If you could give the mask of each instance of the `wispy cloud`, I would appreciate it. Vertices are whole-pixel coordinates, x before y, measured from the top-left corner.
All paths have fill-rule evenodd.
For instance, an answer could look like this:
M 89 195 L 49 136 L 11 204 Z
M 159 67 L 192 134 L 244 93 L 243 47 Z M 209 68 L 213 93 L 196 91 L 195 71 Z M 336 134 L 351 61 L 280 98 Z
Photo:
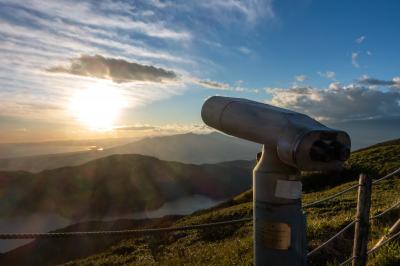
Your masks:
M 333 71 L 328 71 L 324 72 L 317 72 L 319 76 L 320 75 L 322 77 L 329 79 L 335 79 L 336 75 L 337 74 Z
M 151 37 L 171 39 L 174 40 L 187 40 L 191 38 L 191 34 L 189 32 L 174 30 L 167 28 L 161 23 L 155 23 L 136 20 L 132 17 L 132 12 L 127 12 L 128 14 L 121 13 L 121 11 L 132 11 L 135 7 L 127 2 L 113 2 L 109 1 L 98 5 L 94 2 L 72 1 L 74 2 L 61 0 L 57 1 L 42 1 L 38 0 L 16 1 L 11 1 L 3 0 L 2 2 L 38 13 L 45 16 L 49 16 L 54 19 L 62 19 L 67 21 L 68 23 L 83 26 L 100 27 L 104 28 L 126 30 L 133 31 L 144 34 Z
M 226 21 L 231 21 L 239 17 L 243 17 L 248 22 L 252 24 L 256 23 L 260 19 L 270 19 L 275 17 L 275 13 L 272 4 L 273 0 L 250 0 L 246 1 L 234 0 L 208 0 L 204 1 L 199 1 L 200 5 L 214 12 L 219 14 L 219 18 Z M 230 11 L 237 16 L 231 16 L 227 17 L 228 13 L 225 11 Z
M 303 81 L 307 80 L 308 77 L 306 75 L 302 74 L 300 75 L 295 76 L 295 80 L 299 82 L 305 82 Z
M 203 124 L 191 123 L 193 124 L 181 124 L 177 123 L 175 124 L 153 125 L 145 124 L 141 125 L 141 124 L 130 125 L 118 126 L 114 128 L 114 130 L 121 131 L 144 131 L 158 135 L 161 134 L 169 134 L 190 133 L 188 132 L 197 133 L 209 133 L 213 131 L 213 129 Z
M 144 131 L 157 129 L 157 127 L 149 125 L 139 125 L 135 124 L 137 125 L 132 125 L 122 126 L 114 127 L 114 130 L 129 131 Z
M 359 37 L 354 41 L 359 44 L 360 44 L 367 38 L 365 36 L 361 36 Z
M 201 86 L 212 89 L 225 90 L 230 90 L 231 88 L 231 86 L 229 84 L 221 82 L 214 81 L 208 80 L 193 79 L 193 82 Z
M 360 66 L 358 62 L 359 53 L 357 52 L 352 52 L 351 57 L 351 62 L 354 67 L 359 68 Z
M 249 48 L 242 46 L 243 47 L 239 47 L 238 50 L 242 53 L 246 55 L 248 55 L 252 52 L 251 51 Z

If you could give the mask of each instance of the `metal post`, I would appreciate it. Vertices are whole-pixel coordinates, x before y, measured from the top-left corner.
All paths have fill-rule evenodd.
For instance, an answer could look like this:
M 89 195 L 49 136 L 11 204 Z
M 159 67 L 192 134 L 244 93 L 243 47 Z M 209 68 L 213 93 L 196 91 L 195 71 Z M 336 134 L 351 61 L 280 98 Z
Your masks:
M 365 266 L 367 262 L 367 251 L 369 228 L 369 217 L 371 202 L 371 188 L 372 184 L 371 180 L 368 176 L 364 174 L 360 174 L 359 181 L 357 208 L 356 220 L 354 237 L 353 252 L 353 259 L 352 266 Z
M 254 265 L 258 266 L 265 265 L 273 266 L 277 265 L 282 266 L 301 266 L 307 264 L 306 259 L 307 248 L 306 233 L 306 223 L 305 216 L 301 209 L 301 197 L 302 187 L 301 183 L 298 179 L 299 175 L 298 170 L 283 163 L 278 159 L 276 149 L 267 149 L 264 145 L 262 154 L 253 172 L 253 221 L 254 229 L 253 233 L 254 241 Z

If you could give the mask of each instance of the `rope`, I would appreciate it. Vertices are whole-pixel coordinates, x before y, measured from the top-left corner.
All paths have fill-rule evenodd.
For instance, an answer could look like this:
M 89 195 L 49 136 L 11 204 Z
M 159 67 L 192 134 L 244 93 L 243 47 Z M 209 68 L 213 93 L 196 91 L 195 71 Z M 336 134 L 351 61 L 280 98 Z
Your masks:
M 33 239 L 42 238 L 40 239 L 49 238 L 57 238 L 80 237 L 94 237 L 111 236 L 132 235 L 136 235 L 158 233 L 164 232 L 181 231 L 185 231 L 189 230 L 205 228 L 217 226 L 222 226 L 252 221 L 252 218 L 244 218 L 240 219 L 218 222 L 194 225 L 178 227 L 155 228 L 147 229 L 121 230 L 111 231 L 93 231 L 71 232 L 40 233 L 28 233 L 0 234 L 0 239 Z
M 319 204 L 329 200 L 337 197 L 343 194 L 359 187 L 361 185 L 357 184 L 352 186 L 337 193 L 322 199 L 316 201 L 311 203 L 305 204 L 304 203 L 303 208 L 307 208 L 312 207 Z M 398 169 L 379 179 L 373 181 L 372 184 L 375 184 L 380 182 L 388 178 L 393 176 L 398 173 L 400 173 L 400 168 L 398 168 Z
M 397 237 L 399 237 L 400 235 L 400 231 L 388 238 L 380 244 L 381 245 L 376 246 L 367 252 L 367 254 L 370 254 L 374 252 L 384 245 Z
M 307 256 L 308 257 L 312 255 L 330 243 L 344 232 L 349 228 L 354 225 L 356 221 L 352 221 L 346 226 L 338 232 L 332 237 L 325 242 L 308 253 Z
M 382 213 L 375 215 L 371 217 L 370 216 L 370 220 L 376 219 L 382 216 L 392 210 L 399 206 L 400 206 L 400 201 L 398 202 L 392 206 L 382 212 Z
M 329 200 L 337 197 L 341 195 L 354 189 L 359 187 L 360 185 L 356 184 L 358 185 L 354 185 L 344 190 L 332 195 L 327 197 L 320 200 L 318 200 L 314 202 L 306 204 L 303 205 L 303 208 L 308 208 L 316 205 Z
M 380 182 L 400 172 L 400 168 L 398 168 L 398 169 L 379 179 L 373 181 L 372 184 L 375 184 Z
M 350 262 L 354 259 L 357 258 L 353 256 L 349 258 L 340 264 L 338 265 L 341 266 L 345 265 Z
M 379 245 L 375 247 L 368 251 L 367 250 L 367 255 L 371 254 L 380 248 L 384 245 L 392 240 L 396 239 L 395 238 L 400 236 L 400 231 L 390 237 L 384 241 Z M 352 261 L 356 257 L 352 256 L 340 264 L 338 265 L 341 266 L 346 265 L 348 263 Z

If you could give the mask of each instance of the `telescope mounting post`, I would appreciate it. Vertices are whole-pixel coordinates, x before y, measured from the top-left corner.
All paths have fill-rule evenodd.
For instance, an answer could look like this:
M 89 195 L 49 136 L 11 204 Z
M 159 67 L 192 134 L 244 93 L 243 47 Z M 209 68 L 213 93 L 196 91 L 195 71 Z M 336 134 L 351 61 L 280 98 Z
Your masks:
M 254 266 L 266 265 L 275 266 L 275 265 L 300 266 L 307 265 L 306 257 L 307 251 L 306 228 L 306 220 L 301 208 L 301 196 L 302 186 L 299 180 L 299 171 L 295 168 L 288 165 L 279 160 L 276 148 L 269 148 L 264 145 L 261 157 L 253 171 L 253 223 L 254 227 L 253 231 L 254 243 Z

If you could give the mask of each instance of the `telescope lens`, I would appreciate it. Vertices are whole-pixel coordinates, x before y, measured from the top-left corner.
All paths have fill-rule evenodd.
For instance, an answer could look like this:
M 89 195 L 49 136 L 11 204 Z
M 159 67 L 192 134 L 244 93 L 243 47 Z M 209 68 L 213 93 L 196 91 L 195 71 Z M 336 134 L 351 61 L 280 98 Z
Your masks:
M 312 160 L 317 161 L 325 162 L 336 161 L 344 161 L 348 159 L 349 158 L 350 152 L 349 148 L 344 145 L 341 143 L 335 140 L 319 140 L 315 142 L 314 143 L 310 150 L 310 156 Z

